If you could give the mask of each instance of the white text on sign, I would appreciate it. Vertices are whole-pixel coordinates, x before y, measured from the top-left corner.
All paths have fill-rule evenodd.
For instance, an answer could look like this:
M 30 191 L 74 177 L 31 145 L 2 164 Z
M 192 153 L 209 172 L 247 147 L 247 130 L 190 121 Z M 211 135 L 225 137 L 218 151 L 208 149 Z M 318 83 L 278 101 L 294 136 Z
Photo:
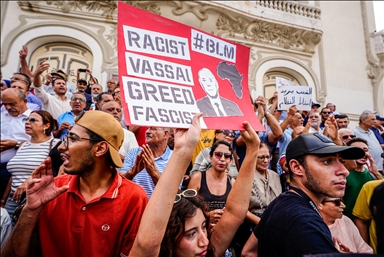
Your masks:
M 137 28 L 129 26 L 123 25 L 125 44 L 127 51 L 132 51 L 151 54 L 162 56 L 170 57 L 187 60 L 190 60 L 190 55 L 188 45 L 188 39 L 186 38 L 165 34 Z
M 192 29 L 191 32 L 191 49 L 194 51 L 220 59 L 225 60 L 236 63 L 236 45 L 231 44 L 224 41 L 208 35 Z

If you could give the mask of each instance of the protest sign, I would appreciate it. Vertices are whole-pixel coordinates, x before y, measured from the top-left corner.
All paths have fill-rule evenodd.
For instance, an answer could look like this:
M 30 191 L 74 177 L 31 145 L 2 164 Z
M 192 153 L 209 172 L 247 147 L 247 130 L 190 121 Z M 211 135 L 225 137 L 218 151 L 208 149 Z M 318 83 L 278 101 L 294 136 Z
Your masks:
M 312 88 L 307 86 L 301 86 L 290 81 L 276 76 L 276 86 L 278 93 L 278 99 L 277 110 L 288 110 L 291 105 L 295 104 L 298 110 L 310 110 L 312 103 Z
M 190 27 L 129 5 L 118 2 L 118 55 L 120 84 L 122 95 L 122 102 L 126 123 L 130 125 L 168 127 L 188 128 L 194 114 L 203 111 L 202 128 L 215 129 L 243 129 L 242 122 L 246 119 L 256 131 L 265 130 L 254 113 L 249 93 L 248 80 L 249 48 L 214 36 Z

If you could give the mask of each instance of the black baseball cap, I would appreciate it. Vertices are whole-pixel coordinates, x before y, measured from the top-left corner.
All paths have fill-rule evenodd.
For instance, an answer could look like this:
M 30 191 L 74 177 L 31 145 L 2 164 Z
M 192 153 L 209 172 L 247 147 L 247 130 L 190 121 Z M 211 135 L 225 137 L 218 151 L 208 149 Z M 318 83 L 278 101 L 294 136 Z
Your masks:
M 303 134 L 292 140 L 287 147 L 286 154 L 287 163 L 289 163 L 291 159 L 296 159 L 300 157 L 308 154 L 319 155 L 330 155 L 340 153 L 342 158 L 350 160 L 363 158 L 365 156 L 365 152 L 361 148 L 348 146 L 338 146 L 332 141 L 330 139 L 319 133 L 311 133 L 309 134 Z
M 81 78 L 78 80 L 77 79 L 77 83 L 81 83 L 80 82 L 87 84 L 87 81 L 85 79 Z

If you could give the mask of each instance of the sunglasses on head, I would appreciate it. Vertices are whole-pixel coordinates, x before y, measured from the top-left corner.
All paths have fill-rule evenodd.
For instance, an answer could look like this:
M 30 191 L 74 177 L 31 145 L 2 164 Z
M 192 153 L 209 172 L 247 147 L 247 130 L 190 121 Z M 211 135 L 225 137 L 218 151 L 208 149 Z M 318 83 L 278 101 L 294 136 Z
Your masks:
M 222 133 L 226 136 L 235 137 L 235 132 L 231 132 L 230 130 L 223 130 L 219 132 Z
M 231 153 L 215 152 L 214 153 L 215 157 L 220 160 L 222 157 L 223 155 L 225 159 L 231 159 L 232 155 Z
M 338 198 L 340 199 L 330 200 L 325 200 L 321 201 L 324 203 L 327 202 L 331 202 L 335 203 L 336 206 L 340 206 L 343 202 L 342 198 Z
M 27 118 L 26 121 L 28 121 L 32 123 L 37 122 L 39 121 L 35 118 Z
M 176 203 L 180 201 L 182 197 L 188 198 L 195 197 L 197 195 L 197 191 L 193 189 L 188 189 L 182 192 L 183 193 L 176 194 L 176 195 L 174 203 Z
M 351 138 L 352 139 L 357 137 L 354 135 L 345 135 L 341 137 L 343 138 L 341 139 L 347 140 L 345 139 Z

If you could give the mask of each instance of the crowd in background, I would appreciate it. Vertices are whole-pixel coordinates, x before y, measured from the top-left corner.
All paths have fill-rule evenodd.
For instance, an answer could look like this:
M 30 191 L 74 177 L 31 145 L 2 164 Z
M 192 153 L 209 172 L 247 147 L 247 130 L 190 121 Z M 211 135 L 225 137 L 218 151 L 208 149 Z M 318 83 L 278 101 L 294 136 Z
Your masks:
M 103 165 L 109 170 L 109 166 L 116 167 L 116 184 L 129 180 L 139 186 L 140 204 L 130 206 L 138 209 L 137 218 L 129 217 L 132 223 L 123 228 L 135 230 L 131 235 L 118 237 L 119 243 L 103 242 L 116 249 L 108 253 L 128 254 L 135 238 L 141 216 L 173 154 L 176 130 L 172 128 L 133 126 L 126 126 L 123 116 L 119 82 L 110 78 L 105 86 L 100 85 L 89 69 L 78 69 L 76 85 L 69 83 L 67 70 L 63 69 L 48 72 L 51 68 L 46 60 L 41 61 L 35 71 L 31 72 L 26 61 L 28 50 L 23 46 L 19 53 L 21 68 L 9 77 L 1 78 L 1 183 L 0 187 L 1 205 L 1 247 L 5 244 L 7 238 L 18 221 L 18 207 L 26 201 L 26 192 L 33 173 L 50 156 L 53 175 L 62 187 L 68 183 L 70 191 L 75 182 L 69 183 L 66 177 L 81 174 L 71 171 L 75 159 L 80 170 L 91 167 L 96 170 L 91 154 L 97 155 L 102 149 L 102 144 L 96 149 L 67 153 L 71 145 L 82 141 L 99 142 L 106 140 L 116 153 L 111 152 L 108 161 L 115 165 Z M 255 149 L 249 149 L 252 142 L 256 142 L 252 134 L 228 129 L 206 130 L 199 131 L 199 137 L 189 159 L 182 172 L 182 179 L 177 182 L 179 188 L 191 193 L 193 197 L 200 197 L 204 203 L 204 214 L 209 222 L 207 229 L 214 231 L 225 212 L 230 211 L 227 206 L 231 190 L 235 188 L 242 166 L 254 168 L 247 212 L 225 250 L 224 256 L 253 256 L 257 250 L 256 228 L 262 219 L 264 211 L 279 195 L 290 190 L 291 178 L 287 160 L 287 150 L 290 142 L 301 135 L 310 134 L 320 134 L 339 146 L 351 146 L 363 149 L 365 154 L 364 158 L 343 161 L 345 168 L 349 171 L 343 197 L 338 198 L 326 197 L 317 207 L 335 239 L 335 247 L 342 252 L 383 253 L 383 247 L 378 248 L 383 236 L 376 227 L 374 217 L 369 204 L 375 188 L 383 185 L 384 117 L 379 116 L 375 111 L 362 109 L 358 126 L 351 128 L 348 115 L 336 111 L 336 103 L 327 103 L 325 107 L 313 102 L 311 110 L 299 111 L 294 104 L 287 110 L 277 109 L 278 96 L 277 92 L 270 98 L 258 97 L 252 101 L 255 115 L 265 128 L 265 132 L 258 132 L 257 154 L 253 160 L 246 159 Z M 112 132 L 100 129 L 109 121 L 103 116 L 90 116 L 90 112 L 103 112 L 112 117 L 110 122 L 117 122 L 123 131 L 117 138 L 122 141 L 114 146 L 111 139 L 104 138 Z M 91 122 L 82 126 L 97 134 L 80 137 L 75 125 L 82 120 Z M 47 249 L 53 240 L 47 238 L 55 234 L 45 234 L 40 243 L 43 253 L 56 253 Z M 42 224 L 53 215 L 40 213 L 39 229 L 50 229 Z M 66 224 L 82 229 L 82 224 L 94 221 L 76 218 L 75 222 Z M 110 203 L 111 213 L 123 212 L 122 221 L 127 214 Z M 76 212 L 69 206 L 61 206 L 63 212 Z M 86 203 L 94 201 L 91 193 L 89 198 L 81 199 Z M 81 79 L 81 74 L 88 74 L 89 80 Z M 180 198 L 188 198 L 188 193 L 181 193 Z M 110 225 L 103 225 L 102 230 L 108 231 Z M 160 212 L 156 215 L 173 215 Z M 67 227 L 68 233 L 76 231 Z M 83 254 L 88 251 L 75 249 Z M 107 194 L 109 189 L 102 192 Z

